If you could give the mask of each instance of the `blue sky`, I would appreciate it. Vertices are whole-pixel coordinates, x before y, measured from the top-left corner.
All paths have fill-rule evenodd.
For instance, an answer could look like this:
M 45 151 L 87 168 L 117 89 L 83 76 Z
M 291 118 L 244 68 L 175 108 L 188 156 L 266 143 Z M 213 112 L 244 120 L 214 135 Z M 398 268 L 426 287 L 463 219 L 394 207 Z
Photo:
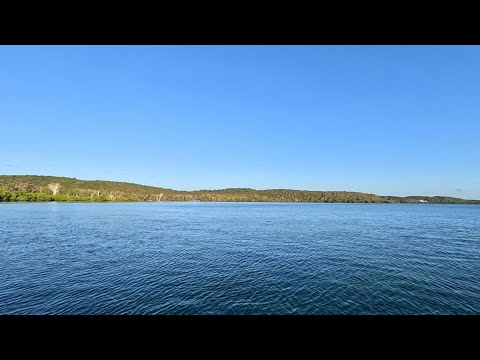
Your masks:
M 0 46 L 0 174 L 31 174 L 125 181 L 178 189 L 215 189 L 228 187 L 281 188 L 358 191 L 386 195 L 444 195 L 480 199 L 480 46 Z

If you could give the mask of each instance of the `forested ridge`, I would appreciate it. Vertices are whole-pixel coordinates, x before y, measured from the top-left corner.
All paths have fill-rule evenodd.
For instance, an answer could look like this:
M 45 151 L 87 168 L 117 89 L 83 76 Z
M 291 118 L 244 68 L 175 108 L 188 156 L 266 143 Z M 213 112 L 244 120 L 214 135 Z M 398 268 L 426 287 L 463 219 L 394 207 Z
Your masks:
M 257 202 L 314 202 L 337 203 L 471 203 L 480 204 L 480 200 L 466 200 L 458 198 L 441 196 L 428 197 L 424 196 L 410 196 L 406 197 L 386 196 L 356 192 L 336 191 L 315 191 L 280 189 L 258 190 L 246 188 L 231 188 L 215 190 L 182 191 L 130 183 L 98 180 L 80 180 L 75 178 L 28 175 L 0 175 L 0 202 L 29 201 L 27 202 L 60 201 L 73 202 L 77 201 L 100 202 L 143 201 L 182 201 Z

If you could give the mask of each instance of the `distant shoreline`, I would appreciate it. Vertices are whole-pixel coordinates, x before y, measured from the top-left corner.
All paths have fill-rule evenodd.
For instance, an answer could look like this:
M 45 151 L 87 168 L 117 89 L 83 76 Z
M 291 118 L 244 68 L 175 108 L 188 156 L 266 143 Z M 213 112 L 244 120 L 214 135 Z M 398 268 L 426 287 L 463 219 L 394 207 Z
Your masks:
M 360 202 L 303 202 L 281 201 L 157 201 L 83 201 L 0 201 L 0 205 L 5 204 L 72 204 L 76 203 L 81 204 L 136 204 L 147 203 L 156 204 L 183 203 L 187 204 L 198 203 L 207 204 L 205 203 L 218 204 L 226 203 L 233 204 L 231 203 L 244 204 L 334 204 L 341 205 L 339 204 L 366 205 L 440 205 L 480 205 L 480 202 L 456 203 L 429 203 L 407 202 L 402 203 L 388 202 L 374 202 L 370 203 Z
M 383 196 L 360 192 L 338 191 L 322 191 L 279 189 L 257 190 L 249 188 L 231 188 L 216 190 L 200 190 L 188 191 L 176 190 L 130 183 L 98 180 L 81 180 L 74 178 L 28 175 L 0 175 L 0 202 L 82 202 L 86 203 L 137 202 L 231 202 L 246 203 L 250 202 L 267 203 L 403 203 L 426 204 L 480 204 L 480 200 L 470 200 L 445 196 Z

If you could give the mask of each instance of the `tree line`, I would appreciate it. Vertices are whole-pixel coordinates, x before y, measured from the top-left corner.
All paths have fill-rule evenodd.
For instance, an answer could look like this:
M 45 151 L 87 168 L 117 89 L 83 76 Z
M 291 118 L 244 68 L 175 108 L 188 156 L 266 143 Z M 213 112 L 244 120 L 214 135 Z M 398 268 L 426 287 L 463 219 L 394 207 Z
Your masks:
M 480 201 L 438 196 L 432 197 L 411 196 L 407 197 L 385 196 L 357 192 L 335 191 L 310 191 L 283 189 L 257 190 L 246 188 L 232 188 L 215 190 L 180 191 L 136 184 L 96 180 L 88 181 L 71 178 L 40 176 L 33 176 L 0 176 L 0 202 L 25 201 L 29 202 L 60 201 L 73 202 L 77 201 L 94 202 L 152 201 L 183 201 L 224 202 L 301 202 L 324 203 L 480 203 Z

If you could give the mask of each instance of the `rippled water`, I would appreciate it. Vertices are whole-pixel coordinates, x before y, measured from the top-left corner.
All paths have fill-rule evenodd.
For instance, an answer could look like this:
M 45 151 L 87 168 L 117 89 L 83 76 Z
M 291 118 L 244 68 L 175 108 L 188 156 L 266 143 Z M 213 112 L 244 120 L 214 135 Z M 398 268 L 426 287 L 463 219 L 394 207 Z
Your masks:
M 480 313 L 480 206 L 472 205 L 246 203 L 118 203 L 114 204 L 62 203 L 0 203 L 0 314 L 451 314 Z

